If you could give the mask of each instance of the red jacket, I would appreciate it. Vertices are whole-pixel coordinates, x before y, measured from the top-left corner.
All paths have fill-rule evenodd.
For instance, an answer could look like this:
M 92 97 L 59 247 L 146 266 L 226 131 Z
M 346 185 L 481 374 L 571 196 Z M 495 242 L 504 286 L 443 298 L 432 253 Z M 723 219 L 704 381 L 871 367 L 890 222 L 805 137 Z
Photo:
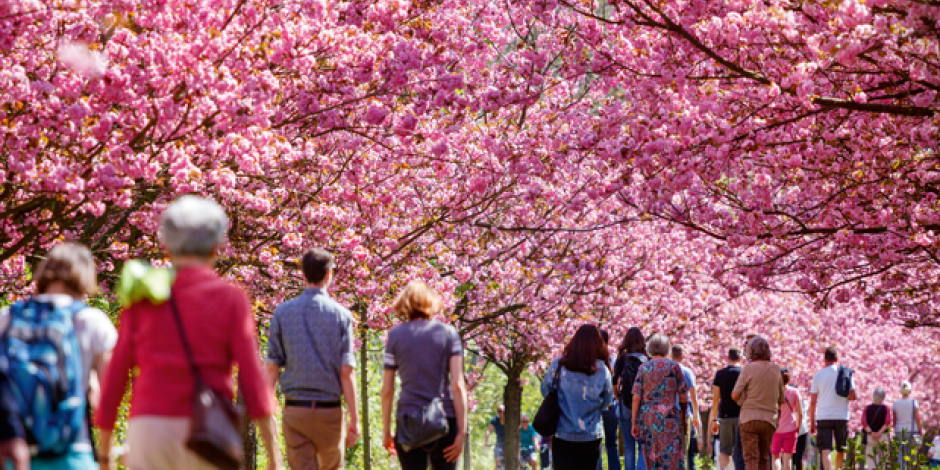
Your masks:
M 233 366 L 237 366 L 239 387 L 245 401 L 248 415 L 256 419 L 272 414 L 274 409 L 273 393 L 263 376 L 250 300 L 245 292 L 220 277 L 209 267 L 184 267 L 177 272 L 172 291 L 180 311 L 184 327 L 203 380 L 211 387 L 231 397 L 234 391 Z M 190 417 L 194 382 L 169 303 L 158 305 L 142 301 L 124 310 L 120 319 L 119 338 L 113 352 L 113 357 L 102 382 L 101 400 L 95 423 L 102 429 L 110 430 L 114 427 L 129 375 L 134 371 L 130 417 L 141 416 Z

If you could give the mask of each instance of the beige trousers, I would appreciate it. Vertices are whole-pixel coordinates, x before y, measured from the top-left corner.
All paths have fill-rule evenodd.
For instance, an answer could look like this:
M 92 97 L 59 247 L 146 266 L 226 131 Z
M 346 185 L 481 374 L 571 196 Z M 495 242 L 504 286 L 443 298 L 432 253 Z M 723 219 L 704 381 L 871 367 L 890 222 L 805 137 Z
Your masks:
M 186 448 L 185 442 L 189 434 L 190 418 L 183 418 L 152 416 L 132 417 L 128 423 L 127 439 L 128 453 L 125 458 L 126 466 L 132 470 L 215 470 L 215 466 L 203 460 Z
M 344 415 L 341 407 L 320 409 L 291 406 L 286 406 L 283 410 L 283 431 L 287 452 L 287 459 L 291 470 L 335 470 L 344 468 Z

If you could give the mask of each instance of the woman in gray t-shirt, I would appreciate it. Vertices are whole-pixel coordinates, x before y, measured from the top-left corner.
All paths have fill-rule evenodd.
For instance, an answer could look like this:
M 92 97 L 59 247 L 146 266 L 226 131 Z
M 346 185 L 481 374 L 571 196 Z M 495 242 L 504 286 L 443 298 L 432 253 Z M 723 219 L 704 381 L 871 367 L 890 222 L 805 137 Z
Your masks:
M 439 294 L 423 282 L 411 281 L 401 292 L 392 304 L 393 310 L 408 321 L 389 330 L 383 364 L 385 371 L 382 392 L 383 443 L 390 452 L 396 452 L 403 470 L 426 470 L 429 461 L 433 470 L 455 470 L 458 456 L 462 453 L 467 427 L 467 396 L 463 373 L 463 349 L 459 335 L 453 326 L 431 319 L 440 309 L 441 301 Z M 442 396 L 449 426 L 448 434 L 432 443 L 406 452 L 391 433 L 391 415 L 395 392 L 396 373 L 400 377 L 401 387 L 397 417 L 404 411 L 420 409 L 428 404 L 437 396 Z

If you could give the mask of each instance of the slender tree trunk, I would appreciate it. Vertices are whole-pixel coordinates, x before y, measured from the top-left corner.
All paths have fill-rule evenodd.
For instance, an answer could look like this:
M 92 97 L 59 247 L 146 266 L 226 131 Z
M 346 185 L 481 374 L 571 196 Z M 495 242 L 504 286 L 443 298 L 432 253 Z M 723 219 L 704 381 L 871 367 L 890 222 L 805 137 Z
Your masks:
M 504 463 L 506 470 L 519 470 L 520 434 L 522 391 L 521 376 L 525 366 L 521 364 L 513 364 L 507 374 L 507 383 L 504 389 L 505 422 Z
M 465 440 L 464 450 L 462 454 L 463 461 L 465 470 L 472 470 L 471 453 L 471 440 L 469 431 L 466 435 Z
M 372 470 L 371 442 L 370 423 L 368 391 L 369 393 L 368 370 L 368 330 L 363 323 L 361 330 L 360 367 L 360 417 L 363 451 L 363 470 Z
M 246 413 L 242 418 L 242 438 L 244 454 L 244 460 L 243 465 L 245 469 L 254 470 L 257 468 L 257 459 L 258 439 L 256 427 Z M 244 407 L 244 400 L 242 394 L 238 392 L 237 397 L 237 402 Z

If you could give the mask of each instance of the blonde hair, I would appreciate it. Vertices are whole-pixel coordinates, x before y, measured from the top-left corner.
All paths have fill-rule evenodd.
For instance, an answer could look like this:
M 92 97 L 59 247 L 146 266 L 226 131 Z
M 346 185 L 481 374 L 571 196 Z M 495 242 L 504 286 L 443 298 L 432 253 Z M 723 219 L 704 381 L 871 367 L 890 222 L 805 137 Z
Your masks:
M 77 243 L 65 242 L 53 247 L 39 264 L 35 270 L 33 278 L 37 286 L 37 291 L 41 294 L 46 292 L 53 283 L 60 282 L 77 297 L 83 297 L 97 292 L 96 266 L 91 251 L 85 246 Z
M 411 281 L 404 287 L 392 303 L 392 308 L 397 314 L 410 320 L 422 318 L 428 318 L 435 314 L 440 310 L 442 302 L 441 296 L 432 288 L 424 282 L 418 281 Z

